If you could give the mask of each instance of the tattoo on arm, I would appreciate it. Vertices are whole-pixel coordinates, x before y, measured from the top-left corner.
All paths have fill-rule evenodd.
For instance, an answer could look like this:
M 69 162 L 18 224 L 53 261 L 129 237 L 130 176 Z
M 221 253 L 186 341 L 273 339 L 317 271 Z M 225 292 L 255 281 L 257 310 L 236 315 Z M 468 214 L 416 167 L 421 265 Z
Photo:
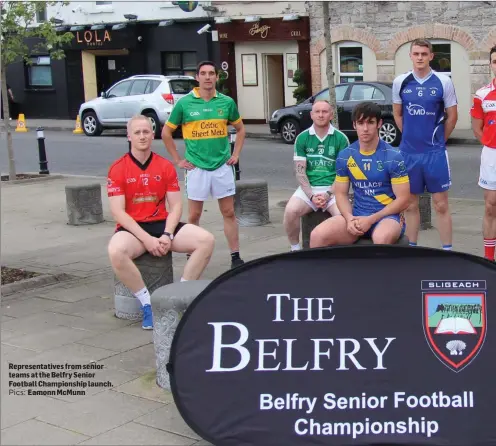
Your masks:
M 306 161 L 295 161 L 296 177 L 302 189 L 309 199 L 312 195 L 312 189 L 307 176 L 306 171 Z

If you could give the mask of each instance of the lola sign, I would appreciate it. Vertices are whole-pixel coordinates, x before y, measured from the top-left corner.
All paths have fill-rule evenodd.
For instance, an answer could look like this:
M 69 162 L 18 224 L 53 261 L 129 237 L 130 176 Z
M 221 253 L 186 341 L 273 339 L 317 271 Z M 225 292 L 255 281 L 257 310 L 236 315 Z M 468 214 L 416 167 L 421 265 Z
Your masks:
M 495 411 L 496 341 L 496 313 L 491 304 L 496 288 L 496 267 L 480 257 L 433 249 L 392 246 L 354 246 L 287 253 L 259 259 L 219 276 L 197 298 L 184 315 L 175 334 L 168 367 L 175 402 L 184 420 L 203 438 L 216 446 L 337 445 L 403 445 L 494 446 L 496 435 Z
M 98 30 L 91 31 L 90 29 L 85 31 L 80 31 L 76 32 L 76 41 L 79 43 L 85 43 L 89 46 L 97 46 L 101 45 L 105 42 L 111 42 L 111 33 L 107 30 L 100 31 Z

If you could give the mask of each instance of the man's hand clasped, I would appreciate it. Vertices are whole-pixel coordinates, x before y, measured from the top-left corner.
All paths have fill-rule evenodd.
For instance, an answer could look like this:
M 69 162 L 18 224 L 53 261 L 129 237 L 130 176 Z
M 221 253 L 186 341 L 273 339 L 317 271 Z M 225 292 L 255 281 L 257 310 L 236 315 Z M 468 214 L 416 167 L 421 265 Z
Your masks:
M 143 243 L 148 252 L 153 255 L 159 257 L 166 255 L 169 251 L 171 247 L 171 241 L 169 237 L 163 234 L 160 238 L 158 238 L 151 236 L 145 239 Z
M 332 197 L 332 196 L 325 192 L 323 193 L 314 194 L 311 201 L 315 204 L 316 207 L 320 209 L 324 209 L 327 207 L 328 203 Z
M 358 217 L 353 215 L 348 221 L 347 228 L 348 232 L 353 235 L 357 236 L 361 236 L 365 234 L 371 227 L 373 223 L 371 217 L 362 216 Z

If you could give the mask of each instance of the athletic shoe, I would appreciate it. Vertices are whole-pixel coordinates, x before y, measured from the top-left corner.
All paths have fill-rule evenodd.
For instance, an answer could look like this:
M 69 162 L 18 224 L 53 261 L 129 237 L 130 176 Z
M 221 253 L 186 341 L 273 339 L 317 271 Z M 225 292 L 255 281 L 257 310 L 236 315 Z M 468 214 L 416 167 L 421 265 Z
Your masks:
M 238 258 L 239 259 L 232 260 L 231 265 L 231 269 L 233 269 L 242 265 L 245 263 L 242 259 Z
M 147 304 L 142 307 L 143 313 L 143 319 L 142 328 L 146 330 L 152 330 L 153 328 L 153 321 L 152 308 L 150 304 Z

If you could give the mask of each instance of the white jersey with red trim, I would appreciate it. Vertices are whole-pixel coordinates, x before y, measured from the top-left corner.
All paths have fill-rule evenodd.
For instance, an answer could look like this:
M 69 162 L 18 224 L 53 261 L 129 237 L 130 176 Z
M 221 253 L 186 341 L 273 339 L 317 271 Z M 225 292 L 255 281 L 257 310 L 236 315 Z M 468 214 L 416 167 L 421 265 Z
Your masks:
M 496 149 L 496 84 L 494 79 L 491 83 L 479 89 L 476 93 L 473 99 L 473 104 L 470 113 L 473 118 L 483 120 L 483 133 L 481 141 L 484 146 Z

